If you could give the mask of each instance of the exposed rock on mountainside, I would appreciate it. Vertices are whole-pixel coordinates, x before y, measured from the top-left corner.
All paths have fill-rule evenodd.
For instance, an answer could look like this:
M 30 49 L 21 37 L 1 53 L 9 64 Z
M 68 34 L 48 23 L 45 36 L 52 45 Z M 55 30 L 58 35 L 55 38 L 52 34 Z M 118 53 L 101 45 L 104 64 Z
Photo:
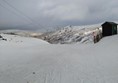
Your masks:
M 89 42 L 93 42 L 94 41 L 93 36 L 93 32 L 96 34 L 100 34 L 101 32 L 101 27 L 97 27 L 87 28 L 75 28 L 71 26 L 68 26 L 64 28 L 57 31 L 51 32 L 47 33 L 49 32 L 43 34 L 40 36 L 39 37 L 44 40 L 52 44 L 58 44 L 58 43 L 62 44 L 66 44 L 80 42 L 85 43 Z

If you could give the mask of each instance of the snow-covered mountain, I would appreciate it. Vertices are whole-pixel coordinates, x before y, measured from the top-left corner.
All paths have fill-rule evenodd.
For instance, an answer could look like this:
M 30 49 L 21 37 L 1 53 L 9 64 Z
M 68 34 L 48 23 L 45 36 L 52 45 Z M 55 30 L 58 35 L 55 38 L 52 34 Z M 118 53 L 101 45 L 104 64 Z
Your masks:
M 81 26 L 68 26 L 56 31 L 50 32 L 48 32 L 43 34 L 38 38 L 40 38 L 50 43 L 55 44 L 59 44 L 57 43 L 63 44 L 74 43 L 78 42 L 82 42 L 86 43 L 89 42 L 93 42 L 93 32 L 97 34 L 100 34 L 102 32 L 101 28 L 101 24 L 97 24 L 95 25 Z

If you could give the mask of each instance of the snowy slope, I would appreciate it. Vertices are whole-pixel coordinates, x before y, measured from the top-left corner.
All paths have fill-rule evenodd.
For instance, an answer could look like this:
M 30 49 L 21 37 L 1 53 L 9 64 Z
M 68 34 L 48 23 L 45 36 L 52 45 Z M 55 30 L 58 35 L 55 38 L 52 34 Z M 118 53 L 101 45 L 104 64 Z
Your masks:
M 102 32 L 101 28 L 101 24 L 96 24 L 94 25 L 80 26 L 68 26 L 56 31 L 51 32 L 42 34 L 39 38 L 40 38 L 50 43 L 54 44 L 58 44 L 58 43 L 62 44 L 75 43 L 80 42 L 84 42 L 84 44 L 86 40 L 87 42 L 85 43 L 89 42 L 93 42 L 93 32 L 97 33 L 95 34 L 100 34 Z
M 96 44 L 81 44 L 61 45 L 48 44 L 48 43 L 38 39 L 21 37 L 17 36 L 6 35 L 2 34 L 3 37 L 8 39 L 7 41 L 0 40 L 0 83 L 118 83 L 118 44 L 117 46 L 118 40 L 118 35 L 113 36 L 104 38 L 98 43 Z M 13 40 L 9 40 L 12 38 L 13 38 Z M 19 41 L 19 42 L 17 42 L 15 41 Z M 20 41 L 24 41 L 22 42 L 20 42 Z

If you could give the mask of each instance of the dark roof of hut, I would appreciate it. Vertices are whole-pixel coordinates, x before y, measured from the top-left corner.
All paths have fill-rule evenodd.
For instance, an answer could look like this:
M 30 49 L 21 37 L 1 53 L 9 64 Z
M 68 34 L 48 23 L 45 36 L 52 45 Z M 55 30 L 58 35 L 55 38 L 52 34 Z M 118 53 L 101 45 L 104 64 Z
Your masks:
M 102 24 L 103 25 L 107 23 L 113 25 L 118 25 L 117 23 L 113 22 L 108 22 L 108 21 Z

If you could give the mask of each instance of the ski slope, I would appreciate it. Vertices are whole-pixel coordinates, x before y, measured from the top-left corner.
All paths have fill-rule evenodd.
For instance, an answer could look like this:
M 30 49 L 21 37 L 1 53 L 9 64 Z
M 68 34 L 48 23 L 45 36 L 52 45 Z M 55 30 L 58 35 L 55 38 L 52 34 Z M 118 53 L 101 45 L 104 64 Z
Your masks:
M 42 40 L 33 38 L 29 38 L 17 36 L 2 34 L 1 34 L 3 37 L 7 39 L 7 41 L 1 40 L 0 41 L 0 83 L 118 83 L 118 47 L 117 42 L 118 44 L 118 35 L 113 36 L 104 38 L 98 43 L 96 44 L 91 43 L 89 44 L 81 44 L 81 43 L 66 45 L 58 45 L 50 44 Z

